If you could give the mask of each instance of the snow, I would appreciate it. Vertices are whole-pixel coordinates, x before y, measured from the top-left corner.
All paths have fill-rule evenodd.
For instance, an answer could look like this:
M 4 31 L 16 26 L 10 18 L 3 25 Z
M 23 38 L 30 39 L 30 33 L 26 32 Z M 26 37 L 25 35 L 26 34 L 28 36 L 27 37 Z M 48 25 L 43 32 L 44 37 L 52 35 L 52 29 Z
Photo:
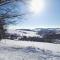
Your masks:
M 16 34 L 20 36 L 25 36 L 30 37 L 28 36 L 33 37 L 43 37 L 39 35 L 38 36 L 37 32 L 33 31 L 29 31 L 23 30 L 8 30 L 8 33 L 12 34 Z
M 13 40 L 3 39 L 5 40 L 1 40 L 0 43 L 0 60 L 60 60 L 60 44 L 47 43 L 39 42 L 23 41 L 19 41 Z
M 24 47 L 31 46 L 36 47 L 42 49 L 49 50 L 57 52 L 60 52 L 60 44 L 47 43 L 43 42 L 37 42 L 25 41 L 20 41 L 10 40 L 4 39 L 6 40 L 1 40 L 2 43 L 6 43 L 4 44 L 11 47 L 17 47 L 15 46 L 20 47 Z

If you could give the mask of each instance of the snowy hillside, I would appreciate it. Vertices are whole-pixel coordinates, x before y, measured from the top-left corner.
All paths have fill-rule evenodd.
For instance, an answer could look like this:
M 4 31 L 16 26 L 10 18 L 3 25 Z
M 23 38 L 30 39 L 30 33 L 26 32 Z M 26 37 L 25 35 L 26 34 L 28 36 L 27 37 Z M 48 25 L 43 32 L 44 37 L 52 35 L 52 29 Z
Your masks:
M 15 41 L 11 40 L 2 40 L 0 43 L 0 60 L 60 60 L 60 44 L 56 44 L 46 43 L 35 42 L 21 41 L 17 41 L 13 40 Z
M 55 33 L 56 34 L 60 34 L 60 29 L 58 28 L 38 28 L 34 29 L 22 29 L 10 30 L 12 29 L 8 30 L 8 33 L 13 34 L 17 34 L 21 36 L 25 36 L 30 37 L 28 36 L 33 37 L 38 37 L 43 38 L 43 35 Z
M 44 42 L 48 42 L 53 43 L 60 44 L 60 29 L 56 28 L 38 28 L 36 29 L 18 29 L 12 30 L 14 29 L 8 30 L 7 29 L 6 38 L 6 39 L 10 39 L 13 40 L 17 39 L 18 40 L 31 41 Z
M 24 29 L 18 29 L 14 30 L 8 30 L 8 33 L 12 34 L 16 34 L 20 36 L 25 36 L 30 37 L 28 36 L 33 37 L 35 36 L 36 37 L 40 37 L 40 35 L 38 35 L 36 31 Z

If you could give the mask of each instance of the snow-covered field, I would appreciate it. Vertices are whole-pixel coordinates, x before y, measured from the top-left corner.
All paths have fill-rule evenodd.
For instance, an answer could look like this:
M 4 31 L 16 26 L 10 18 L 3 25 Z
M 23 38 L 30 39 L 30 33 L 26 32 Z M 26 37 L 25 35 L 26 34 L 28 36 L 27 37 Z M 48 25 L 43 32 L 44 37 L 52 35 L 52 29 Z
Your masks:
M 7 40 L 1 40 L 0 45 L 0 60 L 60 60 L 60 44 L 46 43 L 38 42 L 34 42 L 28 41 L 30 42 L 26 41 L 19 41 L 13 40 L 9 40 L 5 39 Z

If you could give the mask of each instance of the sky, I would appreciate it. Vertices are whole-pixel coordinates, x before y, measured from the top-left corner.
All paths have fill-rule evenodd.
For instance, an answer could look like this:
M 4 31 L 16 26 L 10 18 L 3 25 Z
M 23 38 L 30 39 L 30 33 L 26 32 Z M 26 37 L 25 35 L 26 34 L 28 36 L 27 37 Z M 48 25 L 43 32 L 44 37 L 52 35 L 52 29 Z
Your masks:
M 60 28 L 60 0 L 33 0 L 29 3 L 28 7 L 28 11 L 32 13 L 28 14 L 24 20 L 21 20 L 23 21 L 17 24 L 12 26 L 12 25 L 8 28 L 15 28 L 13 29 L 17 28 L 21 28 L 24 29 L 24 28 L 28 29 L 29 27 L 29 29 L 40 28 Z M 24 9 L 24 8 L 23 7 L 23 9 Z

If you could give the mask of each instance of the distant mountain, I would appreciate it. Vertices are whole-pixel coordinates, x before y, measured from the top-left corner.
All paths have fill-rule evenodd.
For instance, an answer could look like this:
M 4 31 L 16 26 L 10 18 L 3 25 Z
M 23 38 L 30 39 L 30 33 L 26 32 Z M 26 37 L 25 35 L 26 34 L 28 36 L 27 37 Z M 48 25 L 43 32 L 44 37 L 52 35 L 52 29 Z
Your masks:
M 7 36 L 9 36 L 9 39 L 15 40 L 13 39 L 22 40 L 33 41 L 44 42 L 59 42 L 60 44 L 60 29 L 56 28 L 37 28 L 35 29 L 21 29 L 11 30 L 7 30 L 7 34 L 8 32 Z M 59 41 L 57 41 L 57 40 L 58 40 Z
M 37 29 L 33 29 L 41 34 L 51 33 L 52 32 L 53 33 L 60 34 L 60 28 L 35 28 Z
M 8 30 L 8 33 L 12 34 L 16 34 L 22 36 L 26 36 L 29 37 L 27 36 L 34 37 L 42 37 L 47 34 L 49 35 L 56 34 L 60 34 L 60 29 L 58 28 L 36 28 L 34 29 L 20 29 L 12 30 Z
M 25 36 L 30 37 L 28 36 L 33 37 L 35 37 L 33 36 L 37 37 L 41 35 L 38 35 L 36 31 L 29 29 L 17 29 L 15 30 L 8 30 L 8 33 L 12 34 L 16 34 L 20 36 Z
M 29 31 L 33 31 L 34 33 L 34 30 L 30 29 L 15 29 L 18 30 Z
M 16 29 L 16 31 L 18 31 L 21 35 L 21 32 L 23 36 L 29 36 L 34 37 L 32 36 L 37 36 L 41 37 L 47 34 L 59 34 L 60 32 L 60 30 L 57 28 L 37 28 L 35 29 Z

